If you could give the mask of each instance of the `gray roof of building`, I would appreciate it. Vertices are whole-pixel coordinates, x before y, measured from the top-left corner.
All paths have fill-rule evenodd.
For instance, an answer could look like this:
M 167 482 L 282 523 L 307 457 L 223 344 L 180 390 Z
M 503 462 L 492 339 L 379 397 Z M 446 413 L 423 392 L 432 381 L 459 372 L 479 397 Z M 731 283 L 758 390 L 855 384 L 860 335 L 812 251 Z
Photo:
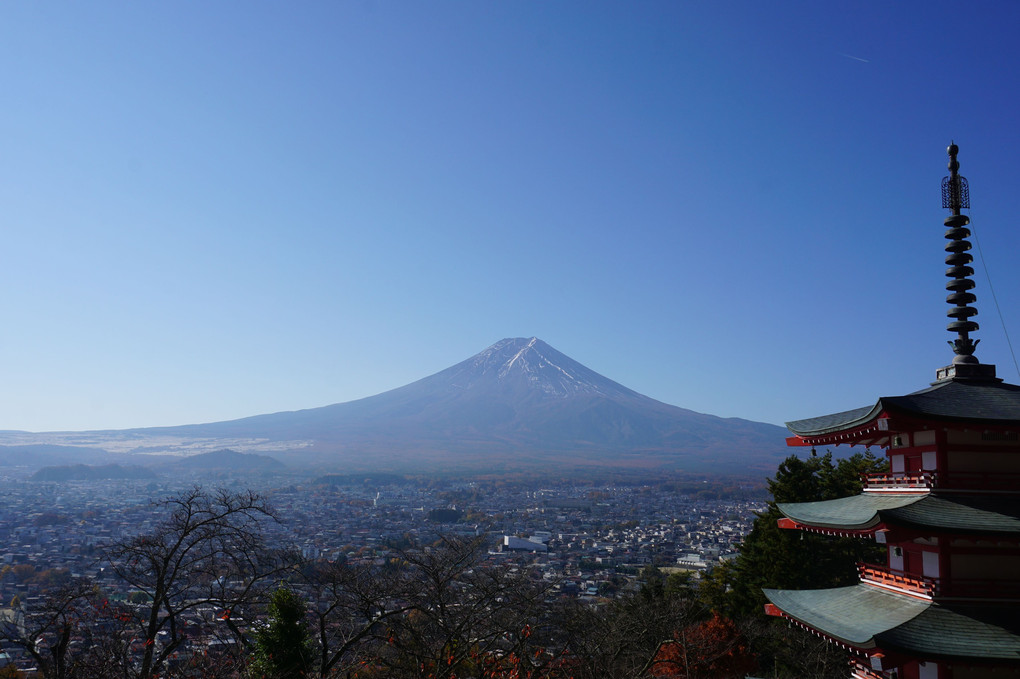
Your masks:
M 855 586 L 833 589 L 796 591 L 780 590 L 764 590 L 766 597 L 787 615 L 844 643 L 863 649 L 878 647 L 888 650 L 898 650 L 924 657 L 976 658 L 1020 662 L 1020 637 L 1015 609 L 999 607 L 959 607 L 936 603 L 882 590 L 869 585 L 860 584 Z
M 865 493 L 835 500 L 803 503 L 781 503 L 776 506 L 787 517 L 803 524 L 824 528 L 852 530 L 865 530 L 881 523 L 943 532 L 966 533 L 1020 534 L 1020 498 L 1007 495 L 974 495 L 894 494 Z
M 979 422 L 987 424 L 1020 424 L 1020 386 L 991 381 L 957 380 L 950 379 L 938 382 L 929 387 L 905 396 L 883 397 L 874 405 L 824 416 L 788 422 L 786 426 L 795 434 L 802 436 L 817 436 L 852 428 L 867 423 L 883 411 L 936 420 Z

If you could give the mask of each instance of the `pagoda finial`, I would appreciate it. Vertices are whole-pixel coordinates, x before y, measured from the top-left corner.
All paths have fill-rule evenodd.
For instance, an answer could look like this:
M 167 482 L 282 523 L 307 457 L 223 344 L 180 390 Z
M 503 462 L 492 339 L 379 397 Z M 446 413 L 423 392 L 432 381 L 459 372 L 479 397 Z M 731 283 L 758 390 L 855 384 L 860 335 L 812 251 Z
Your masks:
M 951 279 L 945 286 L 950 293 L 946 299 L 947 303 L 954 305 L 946 314 L 953 320 L 947 325 L 947 331 L 957 333 L 957 338 L 949 342 L 955 353 L 953 364 L 973 364 L 979 362 L 973 355 L 979 340 L 972 340 L 968 334 L 977 330 L 980 326 L 970 318 L 977 315 L 977 310 L 969 305 L 976 301 L 976 296 L 971 292 L 975 284 L 970 277 L 975 273 L 971 265 L 974 257 L 968 252 L 972 247 L 967 239 L 972 234 L 967 227 L 970 218 L 960 213 L 962 209 L 969 209 L 969 189 L 966 179 L 959 174 L 958 147 L 954 142 L 947 149 L 950 159 L 948 165 L 951 174 L 942 181 L 943 208 L 951 209 L 953 214 L 945 219 L 944 224 L 947 228 L 945 236 L 949 241 L 945 248 L 947 255 L 945 263 L 949 266 L 945 275 Z

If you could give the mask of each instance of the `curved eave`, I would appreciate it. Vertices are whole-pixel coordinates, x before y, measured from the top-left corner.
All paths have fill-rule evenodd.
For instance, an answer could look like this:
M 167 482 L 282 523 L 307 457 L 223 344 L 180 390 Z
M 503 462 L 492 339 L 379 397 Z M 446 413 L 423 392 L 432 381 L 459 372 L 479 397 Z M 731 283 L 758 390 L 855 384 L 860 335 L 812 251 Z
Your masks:
M 818 590 L 763 590 L 767 599 L 786 616 L 836 641 L 863 651 L 874 648 L 878 645 L 876 636 L 905 623 L 917 616 L 931 606 L 931 602 L 878 589 L 868 585 L 860 584 L 848 587 Z
M 794 591 L 764 589 L 764 594 L 774 607 L 784 616 L 837 642 L 869 655 L 880 649 L 885 652 L 897 651 L 922 659 L 964 659 L 1013 665 L 1020 664 L 1020 642 L 1014 610 L 995 606 L 980 608 L 953 608 L 906 595 L 885 591 L 866 584 L 834 589 Z
M 796 527 L 828 533 L 869 533 L 879 528 L 882 521 L 881 511 L 900 508 L 917 502 L 928 496 L 924 494 L 861 494 L 833 500 L 798 503 L 777 503 L 777 508 L 788 519 L 800 525 L 790 527 Z
M 911 426 L 937 422 L 961 426 L 978 424 L 982 426 L 1015 430 L 1020 428 L 1020 386 L 993 382 L 975 382 L 963 380 L 945 380 L 913 393 L 902 396 L 880 398 L 874 405 L 818 417 L 788 422 L 786 426 L 795 435 L 787 440 L 789 445 L 812 445 L 845 443 L 857 445 L 884 445 L 882 430 L 878 421 L 883 414 L 890 417 L 904 417 Z
M 799 503 L 778 503 L 777 507 L 786 519 L 780 520 L 780 527 L 806 530 L 835 535 L 867 535 L 887 526 L 931 533 L 959 535 L 993 535 L 1013 539 L 1020 539 L 1020 498 L 1004 495 L 955 495 L 939 496 L 928 493 L 907 494 L 863 493 L 858 495 L 834 500 Z
M 880 399 L 875 405 L 809 419 L 787 422 L 786 427 L 798 438 L 807 442 L 800 445 L 810 445 L 814 443 L 832 443 L 837 441 L 821 440 L 834 435 L 844 437 L 854 431 L 868 428 L 877 419 L 882 409 L 882 403 Z
M 798 522 L 788 518 L 783 518 L 778 521 L 779 528 L 784 529 L 793 529 L 830 536 L 839 537 L 872 538 L 876 532 L 888 530 L 888 526 L 883 523 L 879 523 L 863 528 L 847 528 L 843 526 L 835 527 L 812 525 Z

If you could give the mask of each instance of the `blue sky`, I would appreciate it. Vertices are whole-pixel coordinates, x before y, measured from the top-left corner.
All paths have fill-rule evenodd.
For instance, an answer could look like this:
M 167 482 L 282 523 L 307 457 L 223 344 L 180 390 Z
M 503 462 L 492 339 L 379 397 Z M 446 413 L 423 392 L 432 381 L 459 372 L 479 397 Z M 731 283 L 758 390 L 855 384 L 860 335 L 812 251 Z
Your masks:
M 982 266 L 987 264 L 1007 329 L 1020 349 L 1020 198 L 1020 3 L 578 2 L 350 2 L 6 3 L 0 6 L 0 314 L 0 429 L 69 430 L 183 424 L 319 406 L 368 396 L 432 374 L 505 337 L 536 336 L 611 379 L 662 401 L 703 412 L 777 423 L 854 407 L 924 387 L 948 361 L 940 184 L 952 138 L 971 189 L 973 226 L 984 254 L 978 265 L 979 358 L 1019 382 Z

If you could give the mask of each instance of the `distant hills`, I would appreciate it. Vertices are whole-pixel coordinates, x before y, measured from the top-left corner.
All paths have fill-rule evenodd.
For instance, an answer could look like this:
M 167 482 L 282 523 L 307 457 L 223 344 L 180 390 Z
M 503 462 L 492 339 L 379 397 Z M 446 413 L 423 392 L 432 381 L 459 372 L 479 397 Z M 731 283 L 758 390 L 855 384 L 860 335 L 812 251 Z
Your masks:
M 201 453 L 179 459 L 169 466 L 175 469 L 198 470 L 207 470 L 218 469 L 238 471 L 278 471 L 287 468 L 280 461 L 268 456 L 255 454 L 247 454 L 227 449 L 205 453 Z
M 5 434 L 8 438 L 13 435 L 22 438 L 29 436 L 21 432 L 0 432 L 0 466 L 14 466 L 29 465 L 35 467 L 108 462 L 110 456 L 109 451 L 99 447 L 63 445 L 43 443 L 32 443 L 20 445 L 2 445 L 5 440 Z M 34 436 L 47 437 L 43 434 Z
M 123 467 L 117 464 L 94 466 L 78 464 L 74 465 L 44 467 L 30 477 L 30 481 L 43 482 L 87 481 L 125 479 L 154 479 L 157 475 L 150 469 L 138 467 Z
M 247 454 L 226 449 L 175 459 L 169 463 L 164 460 L 148 460 L 155 468 L 136 466 L 123 466 L 119 464 L 92 465 L 82 464 L 44 466 L 29 477 L 31 481 L 48 482 L 157 479 L 157 471 L 172 474 L 218 471 L 228 471 L 233 472 L 280 471 L 286 468 L 281 462 L 270 457 L 256 454 Z
M 787 453 L 784 428 L 737 418 L 721 418 L 662 403 L 634 391 L 595 372 L 534 337 L 504 339 L 454 366 L 405 386 L 364 399 L 305 410 L 263 415 L 216 423 L 118 431 L 38 434 L 46 443 L 101 448 L 143 460 L 146 456 L 202 453 L 228 447 L 236 451 L 269 454 L 290 466 L 313 465 L 324 470 L 388 472 L 466 470 L 495 472 L 526 469 L 567 472 L 588 467 L 763 473 L 771 472 Z M 0 444 L 6 442 L 7 433 L 0 433 Z

